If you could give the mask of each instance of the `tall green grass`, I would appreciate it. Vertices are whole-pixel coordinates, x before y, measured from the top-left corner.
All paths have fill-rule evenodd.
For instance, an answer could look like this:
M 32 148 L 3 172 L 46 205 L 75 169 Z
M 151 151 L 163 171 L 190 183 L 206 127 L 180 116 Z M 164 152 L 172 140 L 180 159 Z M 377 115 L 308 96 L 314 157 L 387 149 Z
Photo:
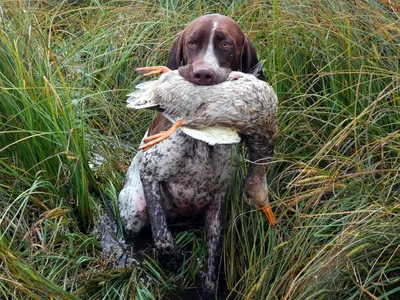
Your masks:
M 233 183 L 229 193 L 222 266 L 229 290 L 242 299 L 394 299 L 400 296 L 400 99 L 399 95 L 400 7 L 389 1 L 215 1 L 19 1 L 5 0 L 0 6 L 0 297 L 12 299 L 134 298 L 141 299 L 161 298 L 194 286 L 204 259 L 204 239 L 202 230 L 186 231 L 174 236 L 186 254 L 183 267 L 175 274 L 164 271 L 149 251 L 142 266 L 118 270 L 110 270 L 102 258 L 97 234 L 92 231 L 100 206 L 114 207 L 126 170 L 152 115 L 148 112 L 133 113 L 125 108 L 125 96 L 140 78 L 134 73 L 134 67 L 165 63 L 168 51 L 176 35 L 192 19 L 210 11 L 234 17 L 255 44 L 260 58 L 266 59 L 265 75 L 280 97 L 279 130 L 275 154 L 267 173 L 272 204 L 278 218 L 278 226 L 271 230 L 263 216 L 243 201 L 240 189 L 246 170 L 244 162 L 232 173 Z

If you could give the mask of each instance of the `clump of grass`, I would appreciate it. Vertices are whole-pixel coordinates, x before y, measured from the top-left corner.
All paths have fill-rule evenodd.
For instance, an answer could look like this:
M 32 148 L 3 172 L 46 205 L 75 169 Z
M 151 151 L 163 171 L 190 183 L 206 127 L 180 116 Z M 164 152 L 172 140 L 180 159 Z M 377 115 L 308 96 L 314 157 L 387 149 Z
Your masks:
M 230 269 L 232 287 L 241 291 L 245 297 L 290 299 L 341 298 L 348 299 L 377 296 L 387 298 L 399 293 L 398 285 L 399 277 L 394 261 L 398 261 L 398 232 L 399 168 L 399 66 L 398 62 L 399 42 L 398 18 L 389 12 L 387 7 L 371 2 L 352 4 L 348 2 L 311 4 L 285 2 L 273 5 L 272 16 L 265 15 L 256 32 L 260 36 L 258 43 L 266 45 L 257 48 L 267 54 L 267 74 L 280 95 L 280 134 L 278 138 L 276 153 L 268 174 L 272 197 L 280 217 L 278 229 L 268 231 L 259 216 L 243 214 L 244 207 L 239 207 L 240 197 L 230 205 L 235 217 L 228 228 L 227 264 L 243 271 L 238 273 Z M 238 184 L 244 176 L 238 175 Z
M 165 272 L 151 253 L 147 253 L 144 264 L 127 269 L 110 270 L 101 257 L 101 250 L 95 234 L 90 232 L 99 205 L 115 203 L 127 168 L 152 116 L 149 112 L 133 113 L 125 109 L 125 96 L 139 79 L 134 72 L 136 66 L 163 64 L 176 34 L 191 20 L 204 13 L 217 12 L 233 17 L 254 42 L 260 58 L 266 59 L 265 73 L 280 97 L 279 130 L 275 154 L 267 173 L 272 204 L 278 218 L 278 227 L 271 229 L 262 215 L 243 202 L 240 189 L 246 171 L 245 164 L 232 170 L 233 184 L 229 194 L 222 267 L 231 296 L 248 299 L 320 299 L 393 298 L 400 294 L 399 215 L 400 170 L 399 51 L 400 43 L 399 8 L 392 3 L 369 1 L 278 1 L 249 3 L 245 1 L 160 1 L 156 2 L 108 1 L 32 1 L 15 3 L 9 0 L 0 4 L 1 21 L 0 34 L 0 261 L 0 295 L 11 299 L 52 297 L 57 298 L 161 298 L 194 286 L 204 259 L 205 242 L 201 231 L 184 232 L 175 236 L 178 245 L 186 251 L 184 264 L 177 274 Z

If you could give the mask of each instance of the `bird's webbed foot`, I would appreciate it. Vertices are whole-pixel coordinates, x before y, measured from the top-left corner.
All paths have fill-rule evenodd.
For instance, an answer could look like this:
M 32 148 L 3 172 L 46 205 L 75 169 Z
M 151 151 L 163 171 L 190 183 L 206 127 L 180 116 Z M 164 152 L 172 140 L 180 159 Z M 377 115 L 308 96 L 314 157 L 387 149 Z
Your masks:
M 136 68 L 135 71 L 141 75 L 146 76 L 152 75 L 161 74 L 171 71 L 170 69 L 164 66 L 151 66 L 149 67 L 144 67 Z
M 160 133 L 144 138 L 144 142 L 146 142 L 139 148 L 144 151 L 145 151 L 149 149 L 160 142 L 168 138 L 175 130 L 184 125 L 184 121 L 182 120 L 178 120 L 173 124 L 171 128 L 166 131 L 161 131 Z

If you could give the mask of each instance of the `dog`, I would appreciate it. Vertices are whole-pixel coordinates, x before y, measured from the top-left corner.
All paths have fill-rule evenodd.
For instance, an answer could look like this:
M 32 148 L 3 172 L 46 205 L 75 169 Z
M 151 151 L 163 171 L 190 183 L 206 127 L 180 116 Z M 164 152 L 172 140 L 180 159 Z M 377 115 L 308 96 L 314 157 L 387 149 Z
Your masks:
M 203 286 L 206 292 L 215 292 L 220 257 L 224 219 L 225 195 L 230 182 L 230 172 L 232 145 L 217 145 L 213 146 L 185 135 L 180 129 L 170 137 L 147 151 L 140 151 L 134 158 L 126 175 L 125 185 L 119 195 L 119 212 L 126 236 L 134 236 L 150 223 L 155 247 L 169 268 L 178 269 L 179 256 L 172 236 L 167 226 L 167 220 L 180 216 L 189 216 L 205 212 L 206 217 L 207 255 L 207 266 Z M 181 74 L 186 80 L 198 85 L 215 85 L 224 81 L 230 72 L 238 70 L 248 74 L 258 62 L 254 47 L 235 21 L 228 17 L 217 14 L 210 14 L 195 19 L 179 35 L 173 44 L 168 58 L 167 67 L 173 70 L 185 66 Z M 171 123 L 161 114 L 157 114 L 153 120 L 145 136 L 153 135 L 171 126 Z M 262 80 L 266 80 L 261 69 L 256 76 Z

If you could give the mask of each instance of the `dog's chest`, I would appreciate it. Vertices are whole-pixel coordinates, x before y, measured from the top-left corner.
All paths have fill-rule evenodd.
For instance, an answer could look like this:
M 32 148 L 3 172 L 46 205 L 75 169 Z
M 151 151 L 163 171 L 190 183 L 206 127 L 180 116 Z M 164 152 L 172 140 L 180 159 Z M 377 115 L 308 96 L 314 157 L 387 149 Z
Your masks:
M 219 195 L 224 194 L 230 179 L 230 171 L 232 152 L 232 146 L 228 145 L 224 145 L 210 146 L 203 142 L 195 140 L 187 136 L 179 131 L 168 139 L 148 151 L 144 153 L 141 165 L 141 176 L 151 180 L 155 180 L 161 183 L 161 188 L 163 196 L 161 200 L 165 213 L 170 217 L 174 217 L 178 215 L 188 215 L 202 211 L 207 205 L 213 201 L 219 201 Z

